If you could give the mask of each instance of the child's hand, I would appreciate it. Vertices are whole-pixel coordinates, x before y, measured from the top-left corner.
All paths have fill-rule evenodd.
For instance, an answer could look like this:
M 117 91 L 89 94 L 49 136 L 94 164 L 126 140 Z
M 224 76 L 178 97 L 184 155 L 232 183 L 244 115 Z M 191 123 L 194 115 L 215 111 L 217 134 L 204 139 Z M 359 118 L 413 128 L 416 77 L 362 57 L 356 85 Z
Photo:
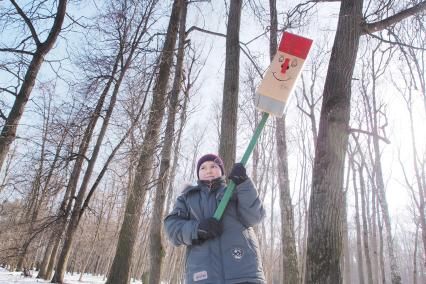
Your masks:
M 237 185 L 241 184 L 242 183 L 246 180 L 248 179 L 248 178 L 245 167 L 244 167 L 242 163 L 235 163 L 228 177 L 230 179 Z
M 223 227 L 221 223 L 217 220 L 215 218 L 211 217 L 211 218 L 204 219 L 200 221 L 198 228 L 198 236 L 200 240 L 206 240 L 211 239 L 217 237 L 221 235 L 223 231 Z

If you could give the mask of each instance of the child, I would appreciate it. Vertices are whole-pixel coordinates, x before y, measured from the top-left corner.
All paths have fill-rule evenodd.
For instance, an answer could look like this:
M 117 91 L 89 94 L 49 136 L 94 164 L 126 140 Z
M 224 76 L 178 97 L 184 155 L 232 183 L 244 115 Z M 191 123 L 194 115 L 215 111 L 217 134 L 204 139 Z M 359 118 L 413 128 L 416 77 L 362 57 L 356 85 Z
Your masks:
M 200 158 L 197 164 L 198 185 L 186 187 L 177 199 L 173 211 L 164 219 L 165 229 L 168 237 L 175 246 L 183 245 L 187 246 L 185 283 L 190 284 L 232 284 L 265 283 L 257 239 L 252 227 L 260 222 L 264 215 L 264 209 L 253 184 L 246 174 L 246 170 L 242 164 L 235 164 L 228 178 L 236 183 L 236 189 L 220 222 L 212 217 L 226 189 L 223 161 L 217 155 L 207 154 Z

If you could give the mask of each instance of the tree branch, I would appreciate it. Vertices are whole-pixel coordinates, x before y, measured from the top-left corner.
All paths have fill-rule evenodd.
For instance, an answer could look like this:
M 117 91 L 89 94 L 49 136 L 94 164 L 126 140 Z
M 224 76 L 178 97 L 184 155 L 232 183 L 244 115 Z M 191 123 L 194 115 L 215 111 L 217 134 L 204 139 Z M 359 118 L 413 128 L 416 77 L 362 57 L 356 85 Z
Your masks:
M 6 88 L 0 87 L 0 91 L 3 91 L 8 93 L 16 97 L 17 95 L 15 92 L 11 91 L 10 90 Z
M 376 135 L 373 133 L 360 129 L 349 128 L 349 132 L 351 133 L 356 132 L 361 133 L 372 136 L 377 136 L 377 138 L 381 139 L 383 141 L 387 144 L 390 144 L 389 138 L 388 140 L 386 137 L 383 137 L 377 134 L 378 135 Z
M 34 56 L 34 53 L 32 52 L 10 48 L 0 48 L 0 52 L 7 52 L 23 54 L 28 55 Z
M 209 34 L 219 36 L 226 38 L 226 35 L 221 33 L 214 32 L 200 28 L 196 26 L 193 26 L 189 28 L 185 34 L 186 38 L 190 32 L 194 31 L 194 30 L 203 32 Z
M 2 110 L 0 108 L 0 118 L 4 120 L 7 120 L 7 118 L 4 114 Z
M 32 36 L 37 46 L 40 46 L 41 44 L 36 31 L 31 21 L 24 12 L 15 1 L 16 0 L 10 0 L 13 6 L 14 6 L 18 13 L 23 19 L 30 30 Z
M 221 33 L 214 32 L 200 28 L 196 26 L 193 26 L 189 28 L 185 34 L 187 37 L 189 33 L 195 30 L 198 31 L 209 34 L 226 38 L 226 35 Z M 240 49 L 247 57 L 251 63 L 252 63 L 260 77 L 263 78 L 263 75 L 256 63 L 255 63 L 250 55 L 241 45 L 242 45 L 246 46 L 247 44 L 240 42 Z M 252 39 L 249 43 L 253 41 Z
M 422 1 L 422 2 L 412 7 L 411 7 L 399 12 L 398 13 L 380 21 L 375 22 L 371 23 L 366 23 L 362 24 L 363 34 L 370 34 L 384 29 L 404 19 L 420 12 L 426 9 L 426 1 Z
M 62 25 L 65 17 L 66 12 L 67 0 L 60 0 L 58 4 L 57 12 L 55 17 L 54 22 L 48 36 L 43 44 L 44 45 L 46 50 L 50 50 L 52 47 L 61 30 Z
M 394 45 L 406 47 L 411 49 L 418 50 L 426 51 L 426 49 L 424 48 L 413 46 L 409 44 L 406 44 L 402 42 L 396 41 L 387 40 L 381 37 L 371 33 L 367 34 L 374 38 L 382 42 L 387 43 L 391 45 Z M 392 33 L 394 36 L 396 35 Z

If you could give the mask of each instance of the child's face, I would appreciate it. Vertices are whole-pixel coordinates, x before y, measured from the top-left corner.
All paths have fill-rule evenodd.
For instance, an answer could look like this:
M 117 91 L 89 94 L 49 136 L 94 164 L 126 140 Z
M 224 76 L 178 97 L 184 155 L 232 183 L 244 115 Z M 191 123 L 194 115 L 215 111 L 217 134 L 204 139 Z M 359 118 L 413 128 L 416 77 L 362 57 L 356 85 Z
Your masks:
M 201 180 L 210 181 L 219 177 L 222 175 L 220 166 L 219 165 L 212 161 L 207 161 L 203 163 L 202 163 L 199 169 L 199 179 Z

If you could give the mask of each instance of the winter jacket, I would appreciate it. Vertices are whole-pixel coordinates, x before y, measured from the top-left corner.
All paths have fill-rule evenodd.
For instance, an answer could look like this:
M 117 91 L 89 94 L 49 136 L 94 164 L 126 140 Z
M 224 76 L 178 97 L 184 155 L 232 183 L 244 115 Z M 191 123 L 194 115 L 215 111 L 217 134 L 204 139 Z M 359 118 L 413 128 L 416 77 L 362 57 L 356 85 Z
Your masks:
M 256 236 L 252 227 L 260 222 L 265 213 L 257 192 L 250 178 L 237 186 L 221 220 L 224 230 L 220 237 L 201 242 L 198 239 L 197 232 L 199 221 L 213 216 L 216 209 L 225 192 L 225 184 L 222 178 L 221 184 L 215 189 L 210 189 L 204 182 L 198 182 L 198 186 L 187 187 L 177 199 L 173 211 L 164 219 L 165 229 L 168 237 L 175 246 L 187 245 L 186 260 L 186 273 L 185 278 L 187 284 L 230 284 L 246 282 L 255 283 L 265 283 L 258 243 Z

